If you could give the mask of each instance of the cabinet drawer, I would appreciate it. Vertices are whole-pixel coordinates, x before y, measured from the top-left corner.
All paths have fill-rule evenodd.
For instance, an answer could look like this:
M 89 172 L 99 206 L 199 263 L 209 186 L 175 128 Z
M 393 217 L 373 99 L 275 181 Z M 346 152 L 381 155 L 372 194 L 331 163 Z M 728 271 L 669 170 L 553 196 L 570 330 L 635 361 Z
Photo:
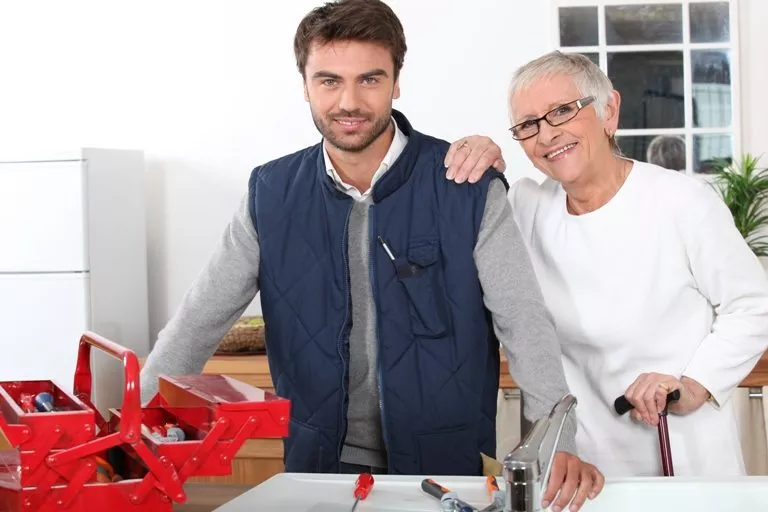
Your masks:
M 61 161 L 63 162 L 0 163 L 0 245 L 3 249 L 0 253 L 0 272 L 31 272 L 82 271 L 87 269 L 85 226 L 85 186 L 83 168 L 80 161 Z

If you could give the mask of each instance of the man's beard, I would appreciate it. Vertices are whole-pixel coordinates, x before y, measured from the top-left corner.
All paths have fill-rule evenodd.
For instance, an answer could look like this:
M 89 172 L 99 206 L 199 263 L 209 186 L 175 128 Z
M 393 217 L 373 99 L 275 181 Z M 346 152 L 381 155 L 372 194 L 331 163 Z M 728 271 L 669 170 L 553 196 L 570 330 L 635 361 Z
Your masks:
M 346 142 L 337 137 L 334 133 L 331 127 L 335 119 L 341 117 L 359 118 L 363 119 L 370 120 L 369 116 L 363 115 L 358 111 L 340 111 L 326 117 L 319 116 L 312 110 L 312 118 L 317 129 L 328 142 L 335 147 L 344 151 L 356 153 L 361 152 L 367 148 L 380 136 L 388 129 L 391 121 L 391 108 L 386 115 L 375 119 L 370 130 L 366 133 L 361 133 L 362 139 L 350 142 Z

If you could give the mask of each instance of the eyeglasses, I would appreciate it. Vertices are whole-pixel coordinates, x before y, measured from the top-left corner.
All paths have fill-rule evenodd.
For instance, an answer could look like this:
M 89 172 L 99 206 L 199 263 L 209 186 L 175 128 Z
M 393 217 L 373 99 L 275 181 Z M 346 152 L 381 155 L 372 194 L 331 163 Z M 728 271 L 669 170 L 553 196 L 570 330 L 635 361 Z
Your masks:
M 585 107 L 593 102 L 595 98 L 592 95 L 584 98 L 568 103 L 556 107 L 539 118 L 529 119 L 514 126 L 509 129 L 514 139 L 520 141 L 530 138 L 538 134 L 540 122 L 544 119 L 551 126 L 555 127 L 563 124 L 571 120 Z

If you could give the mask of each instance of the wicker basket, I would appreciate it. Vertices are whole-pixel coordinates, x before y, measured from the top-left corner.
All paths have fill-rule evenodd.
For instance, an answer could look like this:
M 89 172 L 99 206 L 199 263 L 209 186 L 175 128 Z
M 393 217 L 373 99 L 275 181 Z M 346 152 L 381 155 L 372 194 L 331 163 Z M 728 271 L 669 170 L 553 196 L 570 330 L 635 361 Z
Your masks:
M 237 354 L 256 354 L 265 352 L 265 336 L 263 318 L 256 316 L 250 316 L 239 319 L 226 335 L 222 339 L 217 349 L 216 354 L 220 355 Z

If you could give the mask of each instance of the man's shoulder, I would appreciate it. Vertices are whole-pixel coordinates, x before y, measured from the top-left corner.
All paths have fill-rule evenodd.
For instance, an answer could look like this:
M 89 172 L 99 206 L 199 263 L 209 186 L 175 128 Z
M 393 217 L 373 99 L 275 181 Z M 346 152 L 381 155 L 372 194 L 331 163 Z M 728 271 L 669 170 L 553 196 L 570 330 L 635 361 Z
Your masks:
M 447 141 L 430 135 L 418 132 L 415 132 L 410 135 L 411 138 L 418 137 L 419 141 L 419 151 L 422 157 L 431 158 L 435 165 L 433 167 L 435 171 L 445 170 L 444 161 L 450 147 L 450 143 Z
M 262 181 L 268 181 L 282 175 L 287 171 L 295 171 L 302 168 L 315 168 L 321 153 L 322 143 L 303 148 L 295 152 L 272 160 L 262 164 L 254 168 L 251 173 L 251 182 Z
M 474 183 L 465 182 L 460 184 L 448 179 L 446 175 L 445 158 L 451 145 L 448 141 L 422 133 L 418 133 L 420 140 L 420 148 L 421 158 L 425 159 L 433 164 L 430 168 L 436 180 L 455 193 L 467 195 L 475 195 L 488 190 L 489 184 L 498 180 L 503 184 L 505 190 L 509 188 L 508 183 L 504 174 L 491 167 L 486 171 L 478 182 Z

